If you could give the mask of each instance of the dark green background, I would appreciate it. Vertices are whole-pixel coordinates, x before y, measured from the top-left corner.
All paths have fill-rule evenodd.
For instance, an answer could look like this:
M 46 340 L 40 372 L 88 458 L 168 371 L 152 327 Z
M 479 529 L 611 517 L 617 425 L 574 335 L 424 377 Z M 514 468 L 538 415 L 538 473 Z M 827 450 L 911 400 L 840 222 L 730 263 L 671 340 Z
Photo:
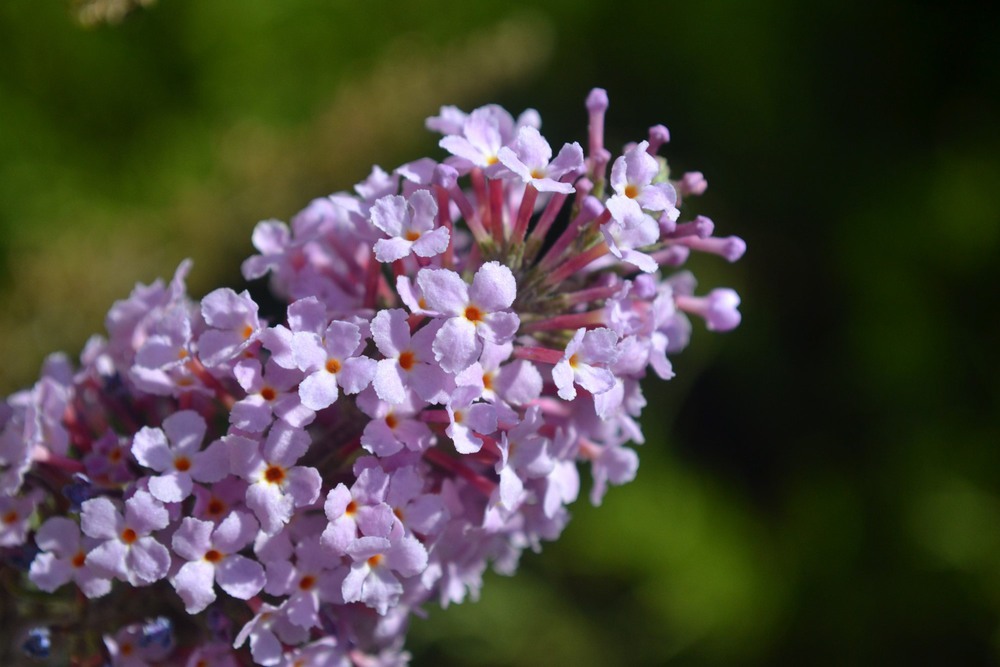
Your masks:
M 677 170 L 702 170 L 711 188 L 688 209 L 712 216 L 720 232 L 745 237 L 750 251 L 737 266 L 701 257 L 692 265 L 704 288 L 732 284 L 743 296 L 744 325 L 733 333 L 713 336 L 697 325 L 692 347 L 675 360 L 676 380 L 647 384 L 646 443 L 636 483 L 611 490 L 600 509 L 581 501 L 562 540 L 526 557 L 516 578 L 490 577 L 480 600 L 415 621 L 410 642 L 418 665 L 481 665 L 996 664 L 1000 655 L 1000 452 L 996 260 L 1000 237 L 1000 15 L 972 3 L 759 0 L 755 2 L 490 2 L 262 0 L 162 0 L 116 27 L 81 28 L 57 0 L 4 0 L 0 13 L 0 393 L 30 384 L 48 350 L 78 352 L 113 300 L 194 257 L 193 294 L 224 284 L 236 286 L 254 222 L 271 217 L 287 219 L 311 198 L 352 186 L 376 163 L 387 168 L 438 150 L 422 121 L 442 104 L 536 107 L 552 143 L 585 138 L 584 96 L 595 84 L 610 91 L 609 146 L 643 138 L 648 126 L 662 121 L 674 135 L 665 152 Z

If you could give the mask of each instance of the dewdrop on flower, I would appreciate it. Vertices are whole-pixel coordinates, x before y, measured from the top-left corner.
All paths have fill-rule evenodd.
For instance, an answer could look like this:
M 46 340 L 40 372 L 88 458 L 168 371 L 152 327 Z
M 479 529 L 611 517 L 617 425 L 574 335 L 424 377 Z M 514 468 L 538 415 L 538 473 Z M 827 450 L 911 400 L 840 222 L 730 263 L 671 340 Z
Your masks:
M 249 292 L 218 288 L 197 302 L 185 293 L 190 262 L 182 263 L 171 282 L 138 287 L 107 314 L 108 337 L 90 340 L 75 371 L 60 355 L 49 359 L 37 384 L 0 404 L 0 540 L 4 568 L 19 569 L 21 585 L 61 596 L 114 599 L 85 621 L 97 653 L 73 658 L 122 665 L 161 661 L 222 664 L 402 665 L 409 661 L 404 642 L 410 617 L 432 601 L 444 606 L 477 597 L 487 567 L 512 573 L 522 550 L 559 537 L 580 490 L 579 463 L 591 469 L 591 501 L 599 505 L 610 484 L 626 484 L 637 472 L 643 398 L 640 381 L 651 370 L 662 380 L 674 376 L 669 357 L 687 346 L 694 314 L 712 331 L 739 325 L 739 295 L 725 287 L 698 294 L 692 274 L 676 270 L 696 251 L 736 261 L 746 249 L 739 237 L 716 237 L 709 218 L 684 219 L 682 203 L 706 190 L 700 171 L 673 179 L 658 152 L 670 137 L 662 124 L 615 156 L 603 145 L 607 92 L 597 88 L 587 97 L 587 151 L 576 141 L 556 149 L 541 133 L 541 118 L 531 109 L 516 118 L 496 104 L 466 112 L 446 106 L 426 126 L 442 134 L 440 158 L 421 158 L 388 172 L 377 167 L 354 189 L 314 200 L 289 223 L 265 220 L 252 233 L 256 253 L 241 267 L 247 280 L 265 279 L 285 307 L 265 314 Z M 39 618 L 23 650 L 38 655 L 65 640 L 61 626 Z

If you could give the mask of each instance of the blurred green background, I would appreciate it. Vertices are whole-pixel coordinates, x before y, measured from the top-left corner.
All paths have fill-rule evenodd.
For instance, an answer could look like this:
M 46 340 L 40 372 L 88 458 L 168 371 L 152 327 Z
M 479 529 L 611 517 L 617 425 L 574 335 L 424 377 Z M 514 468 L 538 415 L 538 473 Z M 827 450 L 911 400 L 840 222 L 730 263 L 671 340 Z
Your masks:
M 238 269 L 256 220 L 289 217 L 313 197 L 349 188 L 376 163 L 387 168 L 438 151 L 422 120 L 443 104 L 536 107 L 552 144 L 585 138 L 584 96 L 595 85 L 610 91 L 609 146 L 644 138 L 647 126 L 663 121 L 674 135 L 665 152 L 676 170 L 703 170 L 711 188 L 687 210 L 711 215 L 721 233 L 743 235 L 750 251 L 737 266 L 701 257 L 692 265 L 705 289 L 725 283 L 741 291 L 745 324 L 729 335 L 711 335 L 698 326 L 691 348 L 675 360 L 676 380 L 647 384 L 646 443 L 636 483 L 611 490 L 600 509 L 579 501 L 562 540 L 526 557 L 516 578 L 489 577 L 481 599 L 414 622 L 410 644 L 417 665 L 549 665 L 1000 664 L 1000 322 L 996 278 L 1000 223 L 1000 12 L 979 4 L 881 0 L 805 3 L 787 0 L 668 2 L 558 0 L 505 2 L 260 0 L 160 0 L 114 25 L 81 26 L 70 0 L 3 0 L 0 9 L 0 394 L 32 383 L 47 351 L 78 352 L 113 301 L 193 256 L 192 294 L 241 283 Z

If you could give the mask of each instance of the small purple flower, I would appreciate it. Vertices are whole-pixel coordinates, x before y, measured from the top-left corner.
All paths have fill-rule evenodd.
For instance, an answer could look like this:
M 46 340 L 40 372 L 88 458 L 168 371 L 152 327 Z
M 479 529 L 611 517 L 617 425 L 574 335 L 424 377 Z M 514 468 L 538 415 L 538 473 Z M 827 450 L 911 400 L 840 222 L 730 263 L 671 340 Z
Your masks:
M 473 454 L 481 449 L 484 440 L 475 434 L 487 435 L 497 430 L 497 411 L 495 406 L 487 403 L 474 402 L 479 396 L 479 391 L 476 387 L 465 385 L 455 390 L 446 408 L 451 422 L 445 432 L 452 440 L 457 451 L 462 454 Z
M 272 427 L 262 448 L 258 441 L 238 435 L 230 435 L 224 439 L 229 447 L 231 468 L 232 472 L 250 483 L 246 493 L 246 503 L 260 521 L 262 532 L 272 535 L 290 520 L 294 508 L 309 505 L 317 500 L 322 480 L 316 468 L 293 465 L 308 449 L 311 439 L 305 431 L 277 421 Z
M 579 329 L 567 346 L 563 358 L 553 367 L 552 376 L 558 388 L 558 395 L 566 401 L 575 399 L 577 394 L 575 386 L 577 384 L 592 394 L 598 394 L 611 389 L 614 384 L 614 376 L 607 366 L 615 361 L 618 355 L 617 343 L 619 338 L 612 330 L 604 328 L 589 330 Z
M 173 551 L 187 561 L 171 579 L 171 583 L 184 602 L 188 614 L 199 613 L 215 600 L 214 583 L 218 584 L 226 593 L 238 599 L 247 600 L 257 594 L 265 584 L 264 570 L 259 563 L 237 553 L 254 540 L 258 527 L 256 521 L 246 513 L 234 512 L 217 525 L 189 517 L 185 518 L 172 538 Z
M 584 158 L 582 149 L 578 143 L 565 144 L 556 158 L 552 161 L 552 150 L 549 144 L 534 127 L 521 127 L 512 147 L 502 147 L 497 154 L 499 161 L 524 182 L 531 185 L 540 192 L 558 192 L 566 194 L 574 191 L 573 184 L 560 181 L 566 175 L 572 175 L 582 172 L 584 168 Z
M 616 160 L 612 167 L 610 182 L 616 194 L 636 202 L 642 209 L 657 212 L 667 212 L 674 221 L 679 213 L 675 207 L 677 197 L 674 188 L 668 183 L 653 183 L 660 171 L 660 166 L 656 159 L 647 153 L 648 141 L 642 141 Z
M 34 584 L 44 591 L 53 592 L 72 579 L 88 598 L 101 597 L 111 590 L 111 581 L 101 576 L 85 562 L 87 553 L 99 543 L 91 537 L 81 537 L 80 529 L 76 522 L 64 517 L 55 516 L 49 519 L 40 527 L 35 537 L 36 544 L 41 551 L 32 563 L 28 576 Z
M 125 502 L 125 512 L 124 517 L 114 503 L 105 497 L 91 499 L 82 504 L 81 527 L 84 534 L 102 542 L 86 556 L 86 565 L 95 568 L 99 573 L 125 581 L 136 587 L 147 585 L 165 577 L 171 561 L 169 551 L 150 534 L 154 531 L 165 528 L 169 522 L 168 512 L 151 494 L 140 490 Z
M 448 377 L 434 361 L 433 342 L 440 327 L 438 323 L 432 322 L 420 329 L 412 336 L 405 311 L 398 309 L 381 310 L 371 322 L 372 337 L 379 351 L 385 358 L 377 362 L 373 382 L 374 389 L 382 400 L 395 404 L 406 401 L 406 387 L 412 388 L 423 400 L 439 402 L 448 386 Z
M 261 324 L 258 317 L 258 307 L 246 290 L 239 294 L 228 288 L 220 288 L 206 295 L 201 303 L 202 314 L 209 328 L 198 339 L 199 358 L 207 367 L 214 367 L 236 358 L 256 340 L 261 330 Z
M 402 527 L 398 525 L 389 538 L 362 536 L 349 548 L 348 553 L 353 561 L 350 572 L 344 580 L 342 591 L 345 602 L 361 602 L 373 608 L 381 615 L 386 614 L 390 606 L 396 604 L 404 590 L 398 576 L 411 577 L 423 571 L 427 565 L 427 550 L 419 540 L 412 536 L 403 534 Z
M 360 354 L 364 348 L 361 330 L 356 324 L 335 320 L 328 325 L 323 336 L 305 332 L 295 333 L 292 343 L 298 368 L 308 374 L 299 386 L 299 394 L 303 405 L 312 410 L 321 410 L 333 404 L 337 400 L 340 389 L 349 394 L 356 394 L 371 383 L 375 371 L 376 361 Z
M 384 197 L 376 201 L 371 210 L 372 223 L 390 237 L 375 242 L 374 249 L 376 259 L 381 262 L 392 262 L 403 258 L 413 253 L 419 257 L 428 258 L 441 254 L 447 248 L 450 236 L 447 228 L 437 226 L 436 217 L 438 213 L 438 208 L 432 194 L 426 190 L 416 190 L 408 200 L 396 195 Z
M 145 427 L 135 434 L 132 446 L 132 452 L 139 464 L 162 474 L 149 478 L 149 490 L 153 497 L 165 503 L 180 502 L 190 495 L 194 481 L 205 483 L 217 482 L 229 474 L 227 449 L 221 441 L 214 441 L 204 450 L 200 450 L 206 431 L 206 422 L 197 412 L 185 410 L 170 415 L 163 421 L 162 428 Z
M 241 386 L 248 394 L 234 405 L 230 414 L 230 422 L 232 426 L 248 433 L 263 433 L 276 417 L 295 427 L 304 427 L 314 419 L 314 411 L 300 401 L 298 387 L 303 374 L 298 370 L 284 369 L 271 358 L 263 368 L 257 359 L 245 359 L 236 363 L 233 372 Z
M 447 318 L 435 336 L 433 350 L 443 369 L 451 373 L 462 371 L 476 361 L 481 353 L 483 340 L 501 344 L 512 340 L 520 324 L 518 316 L 509 310 L 516 296 L 516 281 L 510 269 L 496 262 L 487 262 L 480 267 L 474 277 L 471 287 L 455 272 L 444 269 L 423 269 L 418 273 L 417 280 L 429 307 Z
M 29 522 L 41 498 L 37 492 L 32 492 L 22 496 L 12 497 L 0 496 L 0 547 L 8 547 L 21 545 L 25 542 L 29 526 Z

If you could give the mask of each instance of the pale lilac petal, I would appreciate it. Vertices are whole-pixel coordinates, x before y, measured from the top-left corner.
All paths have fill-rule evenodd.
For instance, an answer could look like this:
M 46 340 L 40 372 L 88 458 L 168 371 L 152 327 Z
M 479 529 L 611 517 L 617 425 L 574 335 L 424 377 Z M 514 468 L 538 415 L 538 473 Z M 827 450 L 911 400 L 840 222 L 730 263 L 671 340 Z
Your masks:
M 199 560 L 203 558 L 205 554 L 212 546 L 212 534 L 214 527 L 213 523 L 185 516 L 180 526 L 173 535 L 171 544 L 175 553 L 188 561 Z
M 481 434 L 489 434 L 494 432 L 497 428 L 497 414 L 495 406 L 485 403 L 475 403 L 464 410 L 464 424 L 473 430 Z
M 526 360 L 517 360 L 500 369 L 493 382 L 495 392 L 504 400 L 513 405 L 525 405 L 539 398 L 543 387 L 543 380 L 541 374 L 533 364 Z
M 190 455 L 199 450 L 207 428 L 205 421 L 197 412 L 190 410 L 183 410 L 168 416 L 163 422 L 162 427 L 176 454 Z
M 147 492 L 140 490 L 125 502 L 125 520 L 126 524 L 140 534 L 147 534 L 152 531 L 165 528 L 169 523 L 169 514 L 166 508 L 151 495 Z
M 409 346 L 411 337 L 406 312 L 401 309 L 380 310 L 371 322 L 371 335 L 379 351 L 387 358 L 396 357 Z
M 216 329 L 210 329 L 202 334 L 198 340 L 198 348 L 199 356 L 206 367 L 214 367 L 236 356 L 244 346 L 246 339 L 240 332 L 227 331 Z
M 618 336 L 613 330 L 606 328 L 597 328 L 587 332 L 583 338 L 581 351 L 584 359 L 589 363 L 614 363 L 617 359 L 619 354 L 618 343 Z
M 549 164 L 548 171 L 548 176 L 556 181 L 566 174 L 576 172 L 582 172 L 584 165 L 584 155 L 581 147 L 576 141 L 571 144 L 564 144 L 559 153 Z
M 301 371 L 310 372 L 323 367 L 329 357 L 319 335 L 311 332 L 297 332 L 293 334 L 291 343 L 297 366 Z
M 481 342 L 476 334 L 476 325 L 463 317 L 455 317 L 446 321 L 437 334 L 432 347 L 436 359 L 444 370 L 451 373 L 459 372 L 473 363 L 477 360 L 481 349 Z
M 215 546 L 226 553 L 234 553 L 242 549 L 254 540 L 259 527 L 257 521 L 247 513 L 242 511 L 230 512 L 216 527 L 211 540 Z
M 510 342 L 516 334 L 520 324 L 519 317 L 515 314 L 511 312 L 494 312 L 485 316 L 484 321 L 484 326 L 479 326 L 477 330 L 483 339 L 495 344 L 504 344 Z
M 469 303 L 469 287 L 456 272 L 445 269 L 421 269 L 417 275 L 417 283 L 430 309 L 449 315 L 463 315 Z
M 409 205 L 413 212 L 412 220 L 410 225 L 411 229 L 421 232 L 427 232 L 435 228 L 438 211 L 438 205 L 430 191 L 425 189 L 414 191 L 409 200 Z M 429 171 L 433 172 L 433 168 L 437 165 L 431 165 Z
M 277 486 L 269 483 L 252 484 L 247 490 L 246 501 L 247 505 L 254 513 L 260 522 L 262 532 L 269 534 L 277 532 L 290 519 L 293 508 L 292 498 L 283 494 Z
M 476 306 L 488 312 L 500 311 L 511 307 L 516 296 L 516 281 L 510 269 L 500 263 L 493 261 L 482 265 L 474 276 L 472 285 L 468 292 L 469 298 Z
M 368 451 L 380 457 L 392 456 L 403 448 L 403 443 L 395 436 L 395 432 L 386 423 L 384 419 L 378 419 L 367 422 L 359 443 Z
M 402 196 L 390 195 L 378 199 L 371 208 L 371 222 L 379 229 L 391 237 L 399 237 L 403 230 L 403 222 L 409 218 L 406 201 Z
M 266 579 L 263 567 L 257 562 L 238 554 L 228 556 L 219 563 L 215 576 L 218 583 L 225 592 L 236 598 L 246 600 L 258 594 L 264 586 Z
M 222 480 L 230 474 L 229 448 L 224 441 L 220 439 L 212 442 L 206 449 L 194 455 L 192 459 L 192 466 L 189 472 L 194 480 L 204 483 L 214 483 Z
M 88 536 L 99 539 L 117 539 L 124 526 L 124 520 L 112 501 L 106 498 L 100 497 L 85 501 L 81 506 L 81 530 Z
M 171 580 L 172 585 L 185 604 L 186 613 L 193 614 L 201 612 L 217 598 L 214 590 L 215 568 L 212 564 L 202 560 L 189 562 L 183 565 L 177 573 Z
M 360 356 L 345 359 L 340 370 L 337 375 L 338 381 L 346 394 L 357 394 L 371 383 L 375 372 L 377 362 L 369 357 Z
M 428 555 L 427 550 L 420 541 L 411 536 L 405 536 L 396 541 L 391 549 L 386 555 L 386 566 L 406 577 L 417 575 L 427 567 Z
M 39 589 L 51 593 L 71 580 L 73 575 L 73 568 L 68 559 L 58 559 L 52 552 L 45 552 L 37 555 L 31 563 L 28 576 L 31 582 L 35 584 Z
M 599 394 L 609 390 L 615 385 L 614 376 L 610 370 L 603 368 L 595 367 L 584 364 L 580 364 L 575 370 L 576 378 L 577 383 L 586 390 L 592 394 Z
M 193 486 L 191 476 L 186 473 L 172 471 L 149 479 L 149 492 L 153 497 L 162 502 L 167 503 L 180 502 L 189 496 Z
M 229 451 L 230 468 L 233 474 L 248 479 L 252 478 L 265 464 L 260 452 L 260 444 L 257 440 L 237 435 L 224 436 L 223 441 Z
M 294 352 L 292 346 L 293 332 L 281 324 L 263 330 L 260 336 L 261 343 L 271 352 L 270 360 L 282 368 L 291 369 L 296 368 Z
M 316 501 L 319 496 L 322 480 L 318 471 L 310 467 L 298 466 L 288 471 L 286 491 L 291 497 L 297 507 L 308 505 Z
M 128 575 L 126 563 L 126 556 L 129 550 L 124 544 L 116 540 L 110 540 L 97 546 L 86 555 L 85 566 L 93 568 L 98 572 L 110 578 L 126 579 Z
M 375 242 L 374 247 L 374 253 L 377 261 L 385 263 L 393 262 L 401 259 L 409 255 L 414 248 L 414 242 L 398 236 L 387 239 L 380 239 Z
M 268 434 L 264 444 L 263 451 L 264 455 L 269 462 L 285 466 L 291 466 L 304 455 L 311 443 L 311 438 L 305 430 L 288 425 L 277 421 Z
M 166 576 L 171 562 L 169 551 L 161 544 L 152 537 L 142 537 L 132 544 L 128 550 L 125 559 L 129 582 L 133 585 L 141 585 L 150 584 L 161 579 Z
M 405 371 L 402 370 L 395 358 L 385 359 L 377 362 L 372 383 L 380 399 L 389 403 L 396 404 L 402 403 L 406 397 L 404 383 Z
M 558 396 L 564 400 L 570 401 L 575 399 L 577 393 L 574 384 L 574 380 L 575 374 L 568 360 L 562 360 L 555 365 L 552 370 L 552 378 L 558 389 Z
M 445 251 L 449 245 L 450 239 L 450 234 L 447 228 L 441 227 L 422 234 L 420 238 L 413 242 L 412 249 L 415 254 L 421 257 L 428 258 L 433 257 Z
M 167 437 L 160 428 L 143 427 L 134 435 L 131 451 L 139 464 L 159 472 L 172 468 L 173 464 L 173 454 L 168 444 Z
M 327 408 L 337 400 L 339 393 L 337 375 L 320 370 L 306 377 L 299 386 L 299 396 L 303 405 L 312 410 L 317 411 Z
M 35 536 L 35 543 L 41 551 L 51 551 L 63 556 L 75 554 L 80 545 L 80 529 L 74 521 L 65 517 L 56 516 L 49 519 L 39 528 Z

